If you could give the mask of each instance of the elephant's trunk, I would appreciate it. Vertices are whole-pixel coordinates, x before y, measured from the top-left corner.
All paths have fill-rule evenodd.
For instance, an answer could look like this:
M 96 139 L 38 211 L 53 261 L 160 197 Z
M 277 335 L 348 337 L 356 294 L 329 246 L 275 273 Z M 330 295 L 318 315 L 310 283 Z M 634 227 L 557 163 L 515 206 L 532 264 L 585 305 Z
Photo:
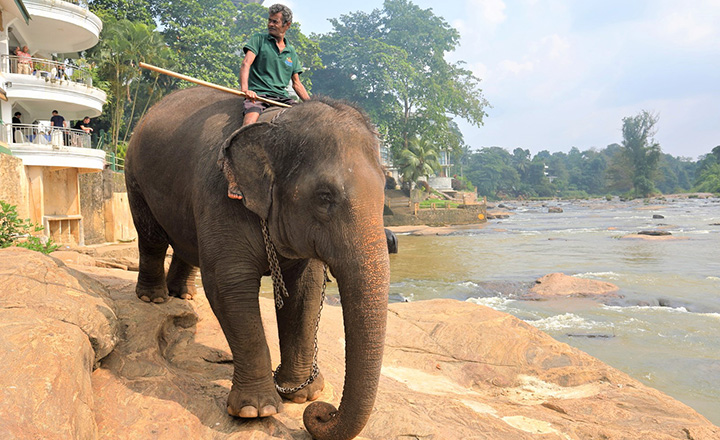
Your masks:
M 304 424 L 315 440 L 340 440 L 351 439 L 358 435 L 365 426 L 374 405 L 381 370 L 386 327 L 389 280 L 389 260 L 386 242 L 382 228 L 378 228 L 377 234 L 364 234 L 365 244 L 359 244 L 362 248 L 355 257 L 336 264 L 329 262 L 333 275 L 337 278 L 342 304 L 346 346 L 346 368 L 344 388 L 341 402 L 337 411 L 332 405 L 321 402 L 311 403 L 304 412 Z

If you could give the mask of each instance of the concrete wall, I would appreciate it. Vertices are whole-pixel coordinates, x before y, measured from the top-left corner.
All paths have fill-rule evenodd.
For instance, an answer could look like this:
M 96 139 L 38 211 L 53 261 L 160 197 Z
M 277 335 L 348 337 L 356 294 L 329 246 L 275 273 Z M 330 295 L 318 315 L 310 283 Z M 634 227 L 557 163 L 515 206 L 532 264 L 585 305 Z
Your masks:
M 7 154 L 0 153 L 0 199 L 8 203 L 17 207 L 17 211 L 19 216 L 24 219 L 30 217 L 28 202 L 27 179 L 25 172 L 25 168 L 21 159 Z
M 104 169 L 101 173 L 90 173 L 80 175 L 80 201 L 82 209 L 84 227 L 85 243 L 90 244 L 119 241 L 133 241 L 137 236 L 130 214 L 124 178 L 124 174 Z
M 384 216 L 384 222 L 385 226 L 424 225 L 438 226 L 443 225 L 477 224 L 487 222 L 487 215 L 485 205 L 469 205 L 464 208 L 452 209 L 439 209 L 435 210 L 429 209 L 423 209 L 419 211 L 417 215 L 409 214 L 402 214 L 388 215 Z

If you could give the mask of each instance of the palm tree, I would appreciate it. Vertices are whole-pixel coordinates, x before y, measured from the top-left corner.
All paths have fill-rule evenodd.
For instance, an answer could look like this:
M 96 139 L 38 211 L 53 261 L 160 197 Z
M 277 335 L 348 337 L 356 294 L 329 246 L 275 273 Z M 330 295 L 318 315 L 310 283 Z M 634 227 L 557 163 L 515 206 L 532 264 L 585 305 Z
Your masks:
M 401 152 L 400 163 L 400 167 L 403 177 L 406 182 L 417 182 L 420 177 L 424 176 L 426 179 L 440 169 L 437 152 L 426 138 L 419 138 L 415 137 L 408 140 L 408 147 Z
M 111 125 L 111 142 L 116 148 L 119 141 L 121 127 L 124 119 L 126 102 L 131 101 L 130 117 L 126 129 L 125 139 L 132 123 L 138 91 L 143 83 L 142 74 L 137 64 L 142 61 L 148 63 L 165 65 L 170 57 L 170 51 L 165 43 L 161 34 L 157 32 L 154 27 L 141 22 L 133 22 L 124 19 L 107 23 L 102 32 L 100 42 L 92 51 L 93 60 L 98 64 L 100 75 L 108 82 L 110 98 L 108 102 Z M 149 90 L 150 100 L 155 90 L 154 84 Z M 131 85 L 135 86 L 134 98 L 131 97 Z M 157 82 L 157 74 L 155 74 L 155 85 Z

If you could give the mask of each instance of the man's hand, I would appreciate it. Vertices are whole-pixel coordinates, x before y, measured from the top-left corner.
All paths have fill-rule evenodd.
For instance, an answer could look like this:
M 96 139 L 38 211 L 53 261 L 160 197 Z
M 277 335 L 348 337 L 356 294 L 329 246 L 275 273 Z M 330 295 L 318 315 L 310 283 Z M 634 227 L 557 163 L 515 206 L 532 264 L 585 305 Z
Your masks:
M 254 91 L 250 90 L 244 90 L 243 93 L 245 94 L 246 98 L 252 100 L 250 101 L 254 102 L 257 100 L 258 96 Z

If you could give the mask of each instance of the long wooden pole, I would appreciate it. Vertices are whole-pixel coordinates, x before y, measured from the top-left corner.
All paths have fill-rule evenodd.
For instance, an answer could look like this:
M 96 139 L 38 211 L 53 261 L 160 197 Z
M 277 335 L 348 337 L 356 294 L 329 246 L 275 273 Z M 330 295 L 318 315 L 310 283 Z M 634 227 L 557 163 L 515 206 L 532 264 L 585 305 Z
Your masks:
M 246 97 L 245 93 L 239 90 L 233 89 L 181 74 L 168 70 L 152 65 L 141 62 L 139 64 L 140 67 L 170 76 L 201 85 L 237 95 L 239 96 Z M 256 99 L 271 105 L 282 107 L 290 107 L 290 105 L 261 97 L 257 97 Z

